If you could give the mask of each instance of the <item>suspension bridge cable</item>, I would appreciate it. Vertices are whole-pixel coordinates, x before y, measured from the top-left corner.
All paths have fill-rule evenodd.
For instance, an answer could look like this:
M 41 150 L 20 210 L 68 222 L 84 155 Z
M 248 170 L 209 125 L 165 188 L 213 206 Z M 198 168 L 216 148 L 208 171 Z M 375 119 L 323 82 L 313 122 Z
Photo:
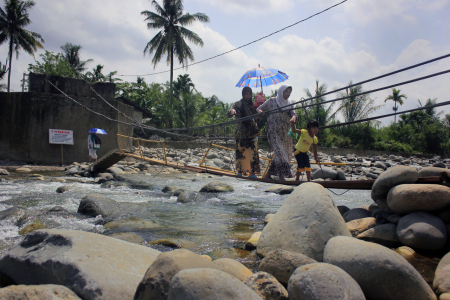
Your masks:
M 443 106 L 450 105 L 450 101 L 444 101 L 446 102 L 436 103 L 438 104 L 424 106 L 413 109 L 407 110 L 400 112 L 398 112 L 382 115 L 377 116 L 364 119 L 351 121 L 350 122 L 331 124 L 333 125 L 321 126 L 320 129 L 323 129 L 330 128 L 349 125 L 353 124 L 358 123 L 379 119 L 401 114 L 408 113 L 421 110 L 433 108 Z
M 262 40 L 266 38 L 276 34 L 287 29 L 312 18 L 325 12 L 346 2 L 348 0 L 345 0 L 341 2 L 329 7 L 326 9 L 312 15 L 295 23 L 269 34 L 258 39 L 248 43 L 241 46 L 220 54 L 214 56 L 188 65 L 173 69 L 173 70 L 177 70 L 187 68 L 190 66 L 196 65 L 213 59 L 227 54 L 245 47 Z M 128 76 L 147 76 L 160 74 L 170 72 L 170 70 L 166 70 L 166 71 L 157 72 L 153 73 L 138 75 L 115 75 L 118 76 L 123 76 L 121 77 Z
M 326 104 L 334 102 L 343 100 L 348 98 L 355 97 L 379 91 L 402 85 L 404 85 L 415 82 L 438 76 L 448 73 L 450 73 L 450 69 L 443 71 L 439 72 L 425 76 L 402 82 L 396 84 L 390 85 L 356 94 L 335 99 L 321 102 L 322 103 L 314 103 L 305 105 L 298 108 L 306 108 L 319 105 Z M 256 113 L 255 115 L 251 115 L 234 120 L 225 122 L 197 127 L 179 128 L 166 129 L 170 131 L 199 130 L 200 129 L 210 128 L 227 125 L 235 123 L 253 119 L 259 116 Z M 279 113 L 283 111 L 283 108 L 285 108 L 299 104 L 302 104 L 307 101 L 315 99 L 322 96 L 316 96 L 303 100 L 286 105 L 282 107 L 265 112 L 264 115 L 269 115 L 275 113 Z M 338 90 L 346 89 L 342 88 Z

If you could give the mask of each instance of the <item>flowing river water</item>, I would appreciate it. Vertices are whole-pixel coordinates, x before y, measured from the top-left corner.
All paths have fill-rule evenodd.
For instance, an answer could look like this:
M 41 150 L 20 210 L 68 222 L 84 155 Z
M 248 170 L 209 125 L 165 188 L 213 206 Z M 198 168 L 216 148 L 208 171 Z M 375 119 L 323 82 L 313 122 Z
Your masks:
M 32 219 L 32 215 L 38 215 L 47 228 L 53 228 L 88 231 L 108 235 L 119 232 L 131 232 L 140 236 L 147 242 L 169 238 L 190 241 L 194 252 L 209 255 L 214 259 L 225 257 L 236 259 L 252 269 L 258 265 L 259 259 L 254 251 L 243 250 L 244 243 L 253 233 L 263 229 L 265 216 L 270 213 L 275 213 L 289 195 L 281 195 L 264 192 L 271 184 L 254 182 L 206 174 L 136 174 L 123 176 L 121 182 L 111 182 L 101 185 L 93 183 L 93 179 L 68 177 L 59 173 L 39 172 L 44 176 L 45 180 L 35 180 L 30 177 L 13 173 L 6 179 L 0 180 L 0 254 L 6 252 L 8 248 L 20 242 L 24 238 L 18 232 L 30 223 L 25 218 Z M 89 194 L 98 194 L 125 203 L 130 203 L 135 209 L 124 213 L 120 218 L 135 218 L 155 223 L 160 226 L 144 229 L 123 228 L 109 229 L 103 226 L 104 221 L 101 217 L 91 218 L 76 213 L 82 198 Z M 182 204 L 177 202 L 177 196 L 160 191 L 167 186 L 198 192 L 206 184 L 213 180 L 219 180 L 234 186 L 235 192 L 207 195 L 203 201 Z M 340 196 L 330 193 L 336 204 L 354 208 L 372 203 L 369 191 L 351 190 Z M 1 217 L 2 212 L 13 207 L 27 209 L 27 218 L 20 214 L 13 217 Z M 46 214 L 47 210 L 59 205 L 72 214 Z M 144 243 L 144 245 L 164 251 L 172 250 L 168 247 Z M 70 186 L 70 190 L 64 193 L 56 193 L 56 188 L 63 186 Z M 57 178 L 63 178 L 68 181 L 64 183 L 52 181 Z M 335 189 L 334 192 L 341 193 L 345 191 Z

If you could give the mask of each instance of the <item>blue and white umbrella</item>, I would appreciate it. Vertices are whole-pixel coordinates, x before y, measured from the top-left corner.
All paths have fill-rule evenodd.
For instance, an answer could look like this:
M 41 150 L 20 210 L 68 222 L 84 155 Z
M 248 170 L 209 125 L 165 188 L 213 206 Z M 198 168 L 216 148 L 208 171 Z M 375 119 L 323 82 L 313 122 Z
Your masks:
M 107 135 L 106 131 L 102 129 L 97 128 L 93 128 L 88 131 L 89 133 L 98 134 L 102 134 Z

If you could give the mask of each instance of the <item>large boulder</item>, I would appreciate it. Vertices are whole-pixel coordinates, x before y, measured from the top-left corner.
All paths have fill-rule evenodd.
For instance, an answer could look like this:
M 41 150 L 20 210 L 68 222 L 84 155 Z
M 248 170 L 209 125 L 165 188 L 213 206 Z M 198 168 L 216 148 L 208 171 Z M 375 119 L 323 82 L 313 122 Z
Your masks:
M 123 169 L 116 167 L 111 167 L 106 170 L 106 171 L 114 175 L 117 175 L 125 173 Z
M 253 274 L 253 272 L 249 270 L 249 269 L 239 262 L 233 259 L 227 258 L 223 258 L 215 260 L 211 263 L 211 267 L 227 273 L 233 276 L 242 281 L 243 281 L 249 276 Z
M 170 283 L 173 277 L 181 270 L 195 268 L 211 268 L 211 262 L 203 257 L 185 249 L 178 249 L 170 252 L 161 253 L 148 268 L 148 269 L 138 286 L 134 298 L 136 300 L 143 300 L 147 299 L 158 300 L 164 300 L 168 298 Z M 240 282 L 237 278 L 236 280 Z
M 429 211 L 427 212 L 439 211 L 450 207 L 450 187 L 432 184 L 403 184 L 395 187 L 390 190 L 387 197 L 387 204 L 393 211 L 406 214 L 416 211 Z
M 446 226 L 442 220 L 435 216 L 425 212 L 414 212 L 401 218 L 398 223 L 397 230 L 397 236 L 402 244 L 414 248 L 433 250 L 437 250 L 443 248 L 447 241 L 447 233 Z
M 398 225 L 389 223 L 388 224 L 384 224 L 376 226 L 367 230 L 356 236 L 356 238 L 362 240 L 379 244 L 388 247 L 396 247 L 400 245 L 400 242 L 397 236 L 396 230 Z
M 178 195 L 177 200 L 177 202 L 184 203 L 186 203 L 195 202 L 201 201 L 205 198 L 200 193 L 192 191 L 183 191 Z
M 349 210 L 345 213 L 344 213 L 343 217 L 346 223 L 354 220 L 372 217 L 372 213 L 366 209 L 362 208 L 357 208 Z
M 104 218 L 111 216 L 119 210 L 119 203 L 113 199 L 96 194 L 90 194 L 84 197 L 83 197 L 79 205 L 77 212 L 86 215 L 93 217 L 100 215 Z
M 419 172 L 419 177 L 431 177 L 440 176 L 440 173 L 444 172 L 450 176 L 450 170 L 448 169 L 436 167 L 424 167 L 426 168 L 422 168 Z
M 312 177 L 313 181 L 315 179 L 320 179 L 318 178 L 324 179 L 331 178 L 329 179 L 336 180 L 338 177 L 338 172 L 329 167 L 323 167 L 319 169 L 318 169 L 313 173 Z
M 42 285 L 34 285 L 30 286 L 24 285 L 12 285 L 4 288 L 0 288 L 0 299 L 19 300 L 82 300 L 77 295 L 65 286 L 48 284 L 44 284 Z
M 401 300 L 404 299 L 436 300 L 436 296 L 422 277 L 403 257 L 386 247 L 352 238 L 346 237 L 335 237 L 330 239 L 325 248 L 324 257 L 324 262 L 329 263 L 341 268 L 357 281 L 367 299 Z
M 377 178 L 372 187 L 371 196 L 373 200 L 386 199 L 387 195 L 391 188 L 397 185 L 402 184 L 409 183 L 413 183 L 417 180 L 419 176 L 417 170 L 412 167 L 404 166 L 399 166 L 390 168 L 384 172 Z
M 62 230 L 39 230 L 27 235 L 23 241 L 4 255 L 0 260 L 0 268 L 2 272 L 16 283 L 28 285 L 50 284 L 65 285 L 83 299 L 131 299 L 146 269 L 156 258 L 160 252 L 150 248 L 130 243 L 117 239 L 97 234 L 80 231 Z
M 445 293 L 450 293 L 450 253 L 447 253 L 441 260 L 438 265 L 436 270 L 435 277 L 433 283 L 433 287 L 436 291 L 438 294 Z
M 268 273 L 260 271 L 246 278 L 247 279 L 243 282 L 258 294 L 262 298 L 266 300 L 288 300 L 288 293 L 284 286 L 277 281 L 275 277 Z
M 324 246 L 331 237 L 342 235 L 347 236 L 351 235 L 346 225 L 328 191 L 319 184 L 307 182 L 301 185 L 294 190 L 263 230 L 257 246 L 257 254 L 264 257 L 268 252 L 278 249 L 301 253 L 318 261 L 322 261 Z
M 260 296 L 249 287 L 236 278 L 222 271 L 208 268 L 197 268 L 195 269 L 186 269 L 179 272 L 174 276 L 170 283 L 170 289 L 168 293 L 168 300 L 214 300 L 218 299 L 229 300 L 263 300 Z M 159 298 L 144 298 L 147 299 L 161 299 Z
M 289 279 L 295 270 L 299 267 L 307 264 L 316 263 L 317 261 L 299 253 L 282 250 L 271 250 L 261 262 L 259 268 L 260 271 L 264 271 L 271 274 L 280 282 L 285 285 L 289 284 L 288 283 Z
M 221 181 L 215 180 L 210 182 L 201 188 L 200 192 L 214 193 L 221 192 L 233 192 L 234 190 L 234 188 L 230 185 Z
M 364 300 L 365 298 L 363 292 L 356 281 L 347 273 L 338 267 L 327 263 L 315 263 L 302 266 L 296 269 L 289 281 L 288 286 L 289 300 L 317 299 L 328 300 L 340 299 L 353 300 Z

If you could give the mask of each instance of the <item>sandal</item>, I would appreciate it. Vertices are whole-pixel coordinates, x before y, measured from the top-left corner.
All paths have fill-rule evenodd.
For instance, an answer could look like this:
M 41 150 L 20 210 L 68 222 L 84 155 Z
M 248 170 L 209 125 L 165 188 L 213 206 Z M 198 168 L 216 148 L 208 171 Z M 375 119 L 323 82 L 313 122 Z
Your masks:
M 251 179 L 254 178 L 258 178 L 257 175 L 253 175 L 246 177 L 249 178 Z
M 242 176 L 242 174 L 241 173 L 237 173 L 236 176 Z

